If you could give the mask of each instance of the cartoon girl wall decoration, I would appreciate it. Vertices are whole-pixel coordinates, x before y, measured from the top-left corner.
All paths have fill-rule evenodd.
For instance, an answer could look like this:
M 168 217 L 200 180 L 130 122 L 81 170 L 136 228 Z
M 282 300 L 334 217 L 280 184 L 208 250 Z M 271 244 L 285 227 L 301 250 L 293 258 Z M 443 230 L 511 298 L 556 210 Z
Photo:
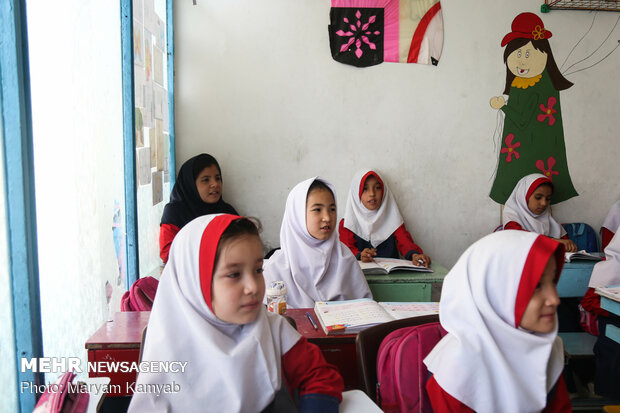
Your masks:
M 552 179 L 555 189 L 551 203 L 557 203 L 578 195 L 573 185 L 568 169 L 559 92 L 574 85 L 560 73 L 553 56 L 548 39 L 553 35 L 545 28 L 541 19 L 533 13 L 521 13 L 513 20 L 510 33 L 504 36 L 500 46 L 505 47 L 504 60 L 506 67 L 506 84 L 504 92 L 509 98 L 507 102 L 502 95 L 490 99 L 490 106 L 504 112 L 505 118 L 498 164 L 495 178 L 489 196 L 499 204 L 504 204 L 517 183 L 523 176 L 533 173 L 541 173 Z

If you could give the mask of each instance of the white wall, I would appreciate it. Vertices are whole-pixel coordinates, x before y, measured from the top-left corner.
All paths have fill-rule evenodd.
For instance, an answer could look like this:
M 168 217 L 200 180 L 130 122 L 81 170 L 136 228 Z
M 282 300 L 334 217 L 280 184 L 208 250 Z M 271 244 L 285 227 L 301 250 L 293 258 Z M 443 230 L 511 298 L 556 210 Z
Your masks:
M 100 2 L 31 0 L 27 3 L 30 54 L 39 263 L 44 355 L 50 357 L 82 356 L 82 367 L 86 366 L 85 342 L 107 319 L 105 287 L 106 280 L 115 287 L 112 307 L 118 311 L 123 285 L 118 285 L 118 268 L 112 233 L 115 200 L 124 206 L 123 173 L 120 18 L 119 2 Z
M 330 2 L 311 0 L 209 0 L 198 0 L 196 7 L 189 1 L 175 2 L 176 134 L 177 166 L 200 151 L 213 154 L 223 167 L 224 198 L 243 214 L 259 216 L 265 227 L 264 238 L 269 246 L 277 246 L 286 196 L 294 184 L 312 175 L 322 175 L 337 187 L 340 214 L 354 171 L 366 166 L 380 170 L 388 181 L 415 240 L 437 261 L 450 267 L 467 246 L 499 224 L 499 206 L 488 197 L 497 156 L 493 140 L 497 112 L 489 107 L 489 98 L 501 94 L 506 79 L 500 42 L 519 12 L 536 11 L 553 34 L 550 43 L 559 65 L 589 27 L 594 13 L 583 11 L 556 11 L 540 15 L 540 0 L 442 1 L 445 35 L 443 54 L 438 67 L 390 63 L 362 69 L 338 63 L 331 59 L 327 30 Z M 581 196 L 554 206 L 554 213 L 561 222 L 584 221 L 598 230 L 610 205 L 620 197 L 618 126 L 620 50 L 597 66 L 569 77 L 576 85 L 561 94 L 568 159 L 573 182 Z M 580 60 L 599 45 L 618 18 L 618 13 L 598 12 L 595 27 L 574 52 L 569 62 Z M 599 58 L 614 47 L 620 37 L 620 25 L 595 57 Z

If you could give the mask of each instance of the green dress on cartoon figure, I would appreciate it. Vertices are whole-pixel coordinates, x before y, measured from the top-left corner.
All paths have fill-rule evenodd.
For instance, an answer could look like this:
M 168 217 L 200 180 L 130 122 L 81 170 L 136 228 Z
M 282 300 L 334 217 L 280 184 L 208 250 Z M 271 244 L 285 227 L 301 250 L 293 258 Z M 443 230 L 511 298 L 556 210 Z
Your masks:
M 504 55 L 507 71 L 506 87 L 504 94 L 510 95 L 507 105 L 501 96 L 492 98 L 490 103 L 493 108 L 502 110 L 505 114 L 502 142 L 495 179 L 489 196 L 499 204 L 504 204 L 517 183 L 523 176 L 533 173 L 541 173 L 553 180 L 554 188 L 552 203 L 557 203 L 578 195 L 572 183 L 568 168 L 565 145 L 559 92 L 573 85 L 565 79 L 558 70 L 547 39 L 551 36 L 551 32 L 545 30 L 539 17 L 532 13 L 522 13 L 513 20 L 512 32 L 505 36 L 501 46 L 507 45 Z

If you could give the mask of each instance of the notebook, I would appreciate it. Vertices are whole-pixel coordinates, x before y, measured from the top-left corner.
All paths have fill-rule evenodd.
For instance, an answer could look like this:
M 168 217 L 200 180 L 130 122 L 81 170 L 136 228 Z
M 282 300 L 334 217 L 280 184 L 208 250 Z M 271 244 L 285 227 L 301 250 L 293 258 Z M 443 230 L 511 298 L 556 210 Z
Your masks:
M 377 302 L 369 298 L 361 298 L 363 299 L 323 302 L 316 302 L 314 307 L 315 313 L 326 335 L 347 334 L 355 334 L 369 327 L 393 320 L 439 313 L 439 302 Z
M 359 264 L 362 270 L 365 275 L 373 275 L 380 274 L 385 275 L 393 271 L 397 271 L 402 270 L 422 272 L 432 273 L 433 271 L 431 268 L 423 266 L 416 266 L 411 261 L 407 260 L 391 258 L 374 258 L 373 262 L 366 262 L 358 261 Z
M 565 252 L 565 262 L 571 262 L 574 260 L 587 260 L 598 261 L 602 260 L 602 256 L 596 255 L 589 253 L 584 250 L 579 250 L 581 251 L 573 252 Z

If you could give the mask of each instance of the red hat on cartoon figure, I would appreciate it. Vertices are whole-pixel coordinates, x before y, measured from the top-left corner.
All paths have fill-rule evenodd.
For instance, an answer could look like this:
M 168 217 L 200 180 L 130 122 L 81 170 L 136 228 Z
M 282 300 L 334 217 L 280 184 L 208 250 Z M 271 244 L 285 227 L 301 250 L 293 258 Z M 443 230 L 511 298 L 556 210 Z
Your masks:
M 511 41 L 517 38 L 523 38 L 537 40 L 552 38 L 552 33 L 544 28 L 544 25 L 540 17 L 533 13 L 525 12 L 527 13 L 522 13 L 515 17 L 511 26 L 511 32 L 504 36 L 500 45 L 503 47 Z

